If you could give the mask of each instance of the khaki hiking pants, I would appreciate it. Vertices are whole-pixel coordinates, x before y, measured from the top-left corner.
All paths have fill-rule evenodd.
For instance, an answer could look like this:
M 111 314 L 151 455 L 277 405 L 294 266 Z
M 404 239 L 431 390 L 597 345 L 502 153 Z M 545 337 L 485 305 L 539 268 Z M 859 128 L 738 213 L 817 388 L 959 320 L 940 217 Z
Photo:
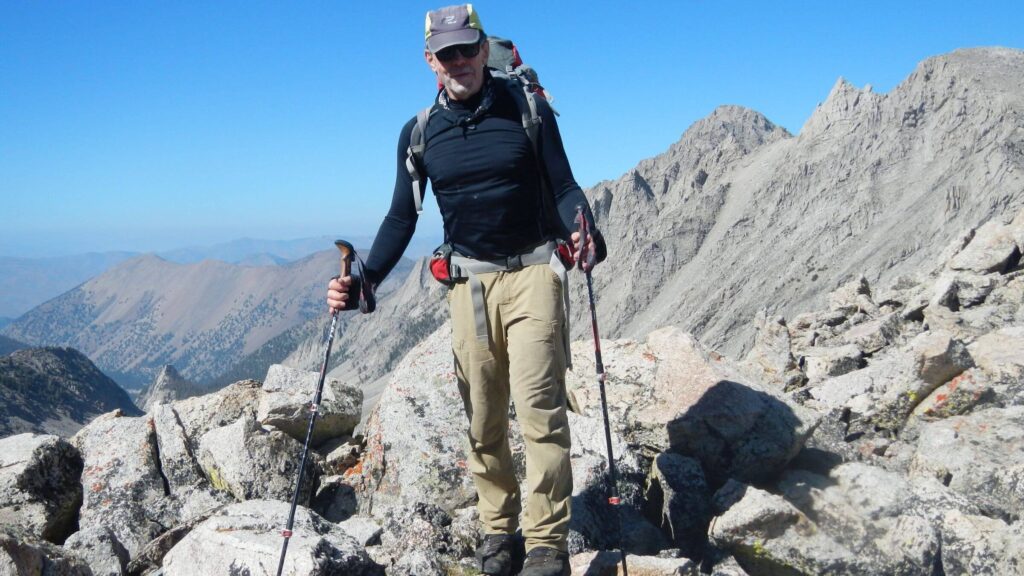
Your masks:
M 521 498 L 508 442 L 509 402 L 511 396 L 525 440 L 527 491 L 522 524 L 527 550 L 540 545 L 566 550 L 572 491 L 570 459 L 570 433 L 566 414 L 565 351 L 562 340 L 564 317 L 561 281 L 549 265 L 535 265 L 513 271 L 478 274 L 483 287 L 489 337 L 485 342 L 476 337 L 473 305 L 468 282 L 459 283 L 449 291 L 455 371 L 469 423 L 469 465 L 479 498 L 477 506 L 484 533 L 512 533 L 520 526 Z

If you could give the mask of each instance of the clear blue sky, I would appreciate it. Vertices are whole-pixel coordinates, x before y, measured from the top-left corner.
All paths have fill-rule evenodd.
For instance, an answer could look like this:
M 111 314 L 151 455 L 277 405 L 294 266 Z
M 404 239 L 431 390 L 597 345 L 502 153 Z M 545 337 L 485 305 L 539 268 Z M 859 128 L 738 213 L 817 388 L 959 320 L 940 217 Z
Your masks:
M 397 134 L 403 123 L 432 99 L 433 79 L 422 58 L 422 18 L 435 2 L 203 2 L 153 1 L 131 2 L 4 0 L 0 12 L 0 256 L 30 256 L 112 249 L 151 250 L 224 241 L 243 236 L 281 239 L 322 235 L 373 234 L 392 195 Z M 1024 49 L 1024 3 L 947 1 L 771 2 L 691 1 L 666 2 L 508 1 L 475 3 L 489 33 L 513 38 L 555 97 L 563 136 L 577 179 L 584 187 L 622 175 L 641 160 L 664 151 L 693 123 L 723 103 L 751 107 L 796 134 L 839 77 L 886 92 L 908 76 L 921 59 L 963 47 L 998 45 Z M 437 234 L 440 224 L 432 197 L 419 229 Z

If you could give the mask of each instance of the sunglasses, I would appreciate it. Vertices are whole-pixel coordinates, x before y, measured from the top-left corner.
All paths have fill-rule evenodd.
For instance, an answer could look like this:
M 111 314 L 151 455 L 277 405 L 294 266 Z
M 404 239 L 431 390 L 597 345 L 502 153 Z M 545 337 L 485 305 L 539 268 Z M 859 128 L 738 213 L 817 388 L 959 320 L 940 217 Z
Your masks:
M 459 54 L 466 59 L 470 59 L 475 57 L 480 53 L 482 43 L 474 43 L 472 44 L 459 44 L 447 47 L 435 53 L 435 57 L 442 62 L 449 62 L 455 60 Z

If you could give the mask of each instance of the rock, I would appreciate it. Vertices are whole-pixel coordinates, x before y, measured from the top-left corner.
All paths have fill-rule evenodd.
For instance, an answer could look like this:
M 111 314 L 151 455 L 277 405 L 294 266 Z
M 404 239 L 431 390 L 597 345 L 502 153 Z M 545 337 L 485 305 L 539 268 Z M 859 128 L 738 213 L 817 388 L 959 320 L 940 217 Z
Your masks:
M 230 492 L 237 500 L 268 499 L 291 501 L 297 472 L 302 454 L 302 444 L 280 431 L 265 431 L 251 416 L 243 415 L 235 423 L 212 430 L 202 436 L 199 443 L 198 460 L 200 465 L 215 489 Z M 299 502 L 308 502 L 310 492 L 315 481 L 315 466 L 310 466 L 303 476 L 303 485 Z M 316 455 L 311 451 L 311 459 Z
M 89 567 L 79 558 L 66 552 L 60 547 L 45 541 L 37 541 L 30 535 L 8 529 L 0 529 L 0 574 L 14 576 L 94 576 Z
M 971 368 L 939 387 L 914 408 L 913 415 L 917 417 L 932 418 L 946 418 L 957 415 L 965 414 L 982 405 L 992 403 L 997 399 L 990 379 L 984 372 L 977 368 Z
M 928 477 L 936 479 L 977 504 L 986 516 L 998 518 L 1017 518 L 1024 512 L 1024 495 L 1020 488 L 1024 483 L 1024 405 L 1004 408 L 987 408 L 962 416 L 956 416 L 922 425 L 910 469 L 911 478 Z
M 150 411 L 154 424 L 159 455 L 161 472 L 170 492 L 168 506 L 174 510 L 174 524 L 186 523 L 194 518 L 207 515 L 213 510 L 233 500 L 222 492 L 214 490 L 203 473 L 191 449 L 189 440 L 173 406 L 165 404 L 156 404 Z
M 442 328 L 412 350 L 394 372 L 365 428 L 366 447 L 360 463 L 348 477 L 359 497 L 359 512 L 376 516 L 388 506 L 409 506 L 419 502 L 432 502 L 448 512 L 475 504 L 476 493 L 466 466 L 466 420 L 462 403 L 455 384 L 450 346 L 450 331 Z
M 333 522 L 340 523 L 353 516 L 358 511 L 358 504 L 354 488 L 343 480 L 343 476 L 329 476 L 321 478 L 319 486 L 311 504 L 311 508 L 327 520 Z
M 323 464 L 327 474 L 343 474 L 350 468 L 358 463 L 360 455 L 365 446 L 365 441 L 361 436 L 355 437 L 344 436 L 329 440 L 323 445 L 318 448 L 318 452 L 323 456 Z
M 1009 263 L 1015 259 L 1019 259 L 1021 252 L 1018 248 L 1011 229 L 996 220 L 990 220 L 978 228 L 973 238 L 966 247 L 949 262 L 949 268 L 953 270 L 960 270 L 981 273 L 992 273 L 1003 272 Z
M 863 351 L 856 346 L 851 344 L 837 347 L 814 347 L 808 348 L 804 351 L 803 366 L 809 381 L 813 382 L 829 377 L 839 376 L 860 369 L 863 365 Z
M 51 542 L 60 543 L 73 531 L 82 497 L 81 477 L 83 464 L 79 451 L 66 441 L 54 435 L 24 433 L 0 439 L 0 527 L 15 528 Z
M 699 576 L 699 564 L 687 558 L 665 558 L 654 556 L 643 556 L 628 554 L 626 558 L 629 574 L 636 576 Z M 621 573 L 621 556 L 618 551 L 603 551 L 599 552 L 589 552 L 572 556 L 570 560 L 571 576 L 615 576 Z
M 998 283 L 996 278 L 990 275 L 980 275 L 964 272 L 956 274 L 956 288 L 957 298 L 959 305 L 965 308 L 969 308 L 982 304 L 995 289 Z
M 129 561 L 129 554 L 110 530 L 104 526 L 93 526 L 79 531 L 69 537 L 64 544 L 64 548 L 84 560 L 91 570 L 94 576 L 123 576 Z
M 732 482 L 722 488 L 716 496 L 716 502 L 721 500 L 734 501 L 723 513 L 712 521 L 709 534 L 712 542 L 732 554 L 743 569 L 752 574 L 833 574 L 856 575 L 872 573 L 869 565 L 843 545 L 829 537 L 816 528 L 811 520 L 783 498 L 755 488 Z
M 842 312 L 847 315 L 851 315 L 856 312 L 862 310 L 861 301 L 861 296 L 867 296 L 870 303 L 871 290 L 867 280 L 862 274 L 859 278 L 844 284 L 829 294 L 828 299 L 830 310 Z
M 444 574 L 454 572 L 458 558 L 471 555 L 474 548 L 467 548 L 461 540 L 452 537 L 450 529 L 452 518 L 448 513 L 436 506 L 424 503 L 418 503 L 409 507 L 391 507 L 384 520 L 384 531 L 381 537 L 382 559 L 386 561 L 385 568 L 388 576 L 417 576 L 423 574 Z
M 909 373 L 904 370 L 899 370 L 899 375 L 886 383 L 887 387 L 875 401 L 873 412 L 869 419 L 876 429 L 887 431 L 892 434 L 902 429 L 913 409 L 939 387 L 972 366 L 973 361 L 963 343 L 953 337 L 948 331 L 927 331 L 914 338 L 909 344 L 907 350 L 902 352 L 898 360 L 904 366 L 909 366 Z
M 1006 404 L 1024 404 L 1024 327 L 1014 326 L 997 330 L 984 335 L 968 346 L 968 351 L 980 370 L 991 379 L 993 388 L 999 398 Z
M 645 473 L 635 452 L 629 448 L 618 433 L 612 432 L 612 449 L 615 456 L 618 487 L 621 504 L 614 507 L 609 505 L 607 453 L 603 422 L 597 419 L 578 415 L 570 412 L 568 418 L 572 439 L 570 454 L 573 477 L 572 515 L 569 528 L 569 548 L 571 552 L 607 548 L 619 544 L 613 531 L 622 522 L 623 544 L 628 550 L 643 554 L 656 553 L 666 542 L 660 531 L 639 513 L 641 493 Z M 512 428 L 513 446 L 513 459 L 525 449 L 517 422 Z M 520 492 L 526 495 L 527 485 L 523 480 L 520 484 Z M 525 478 L 525 468 L 520 473 L 520 478 Z
M 254 380 L 243 380 L 230 385 L 212 394 L 190 398 L 173 403 L 172 407 L 184 431 L 189 443 L 189 447 L 194 453 L 198 448 L 199 440 L 206 432 L 235 422 L 245 414 L 254 419 L 261 392 L 261 382 Z
M 253 500 L 228 506 L 198 525 L 165 555 L 163 565 L 164 576 L 192 576 L 197 565 L 202 565 L 205 574 L 270 574 L 278 564 L 282 545 L 281 533 L 289 514 L 290 503 L 268 500 Z M 289 541 L 283 573 L 301 576 L 344 574 L 354 576 L 381 576 L 384 572 L 369 557 L 358 542 L 339 528 L 300 506 L 296 511 L 292 537 Z
M 705 348 L 689 335 L 675 328 L 653 331 L 644 343 L 623 343 L 609 348 L 605 366 L 614 380 L 608 384 L 610 409 L 614 405 L 615 426 L 622 430 L 628 442 L 661 452 L 673 452 L 698 459 L 710 484 L 718 483 L 729 477 L 754 479 L 770 476 L 780 470 L 799 450 L 816 425 L 820 416 L 785 397 L 781 392 L 750 381 L 733 362 Z M 601 406 L 591 391 L 576 385 L 577 396 L 588 415 Z
M 352 516 L 345 520 L 337 522 L 338 526 L 362 545 L 368 546 L 379 542 L 383 529 L 380 525 L 374 518 L 366 516 Z
M 798 470 L 785 473 L 779 484 L 782 496 L 810 518 L 814 518 L 816 528 L 854 552 L 863 563 L 871 569 L 868 573 L 932 575 L 939 560 L 940 537 L 939 528 L 942 514 L 949 510 L 974 511 L 974 506 L 935 481 L 910 482 L 896 473 L 862 463 L 853 462 L 838 465 L 825 476 Z
M 148 543 L 143 550 L 128 563 L 127 574 L 131 576 L 141 576 L 151 574 L 162 566 L 164 556 L 193 529 L 208 518 L 211 514 L 196 517 L 182 524 L 175 526 Z
M 910 344 L 911 351 L 915 355 L 914 362 L 915 375 L 924 382 L 933 386 L 937 386 L 948 381 L 970 367 L 974 365 L 973 361 L 965 345 L 948 333 L 940 331 L 931 331 L 915 338 Z
M 661 528 L 669 537 L 672 544 L 682 550 L 683 554 L 692 557 L 699 557 L 711 515 L 710 503 L 711 493 L 699 464 L 696 460 L 666 452 L 656 457 L 652 465 L 644 500 L 647 507 L 645 511 L 648 518 L 657 518 Z
M 73 441 L 83 455 L 84 469 L 81 479 L 84 497 L 79 522 L 82 529 L 106 527 L 129 553 L 132 558 L 151 540 L 160 534 L 173 520 L 162 516 L 162 502 L 168 490 L 159 468 L 159 460 L 153 420 L 150 416 L 130 418 L 115 412 L 97 418 L 76 434 Z
M 309 408 L 315 392 L 319 378 L 319 373 L 295 369 L 274 363 L 269 369 L 263 385 L 256 419 L 262 424 L 276 427 L 300 442 L 305 441 L 309 420 Z M 318 446 L 328 440 L 351 434 L 359 422 L 363 399 L 362 391 L 358 388 L 346 385 L 334 378 L 325 378 L 321 401 L 318 406 L 318 416 L 311 441 L 311 446 Z
M 1000 575 L 1018 574 L 1022 573 L 1021 557 L 1024 552 L 1024 526 L 1019 521 L 1011 526 L 1000 520 L 977 515 L 964 514 L 958 511 L 950 511 L 945 514 L 942 523 L 942 559 L 945 574 L 985 574 Z
M 898 335 L 900 329 L 899 316 L 893 312 L 880 318 L 862 323 L 847 330 L 842 336 L 843 340 L 855 346 L 864 354 L 872 354 L 891 344 Z
M 754 370 L 755 377 L 764 382 L 772 384 L 781 389 L 788 389 L 800 387 L 806 380 L 801 373 L 792 354 L 790 334 L 783 317 L 769 318 L 763 309 L 755 320 L 757 331 L 754 345 L 744 360 L 743 365 Z

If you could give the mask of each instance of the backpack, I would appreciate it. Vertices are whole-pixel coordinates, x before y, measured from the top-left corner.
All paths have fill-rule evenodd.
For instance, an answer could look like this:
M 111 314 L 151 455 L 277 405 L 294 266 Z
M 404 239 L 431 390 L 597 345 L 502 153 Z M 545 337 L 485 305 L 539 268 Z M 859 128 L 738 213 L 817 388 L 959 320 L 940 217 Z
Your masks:
M 509 91 L 515 99 L 522 118 L 523 127 L 530 141 L 540 170 L 538 148 L 539 133 L 542 120 L 537 111 L 536 99 L 538 96 L 550 101 L 552 98 L 540 84 L 535 70 L 522 62 L 518 49 L 511 40 L 490 36 L 488 40 L 490 47 L 490 54 L 486 66 L 495 80 L 503 81 L 509 84 Z M 425 134 L 427 123 L 435 106 L 431 105 L 417 113 L 416 122 L 410 135 L 410 144 L 407 150 L 406 167 L 412 181 L 411 187 L 417 215 L 422 213 L 422 198 L 420 194 L 420 183 L 424 179 L 420 169 L 425 151 Z M 547 188 L 547 182 L 542 169 L 542 187 Z M 557 110 L 551 109 L 557 115 Z

